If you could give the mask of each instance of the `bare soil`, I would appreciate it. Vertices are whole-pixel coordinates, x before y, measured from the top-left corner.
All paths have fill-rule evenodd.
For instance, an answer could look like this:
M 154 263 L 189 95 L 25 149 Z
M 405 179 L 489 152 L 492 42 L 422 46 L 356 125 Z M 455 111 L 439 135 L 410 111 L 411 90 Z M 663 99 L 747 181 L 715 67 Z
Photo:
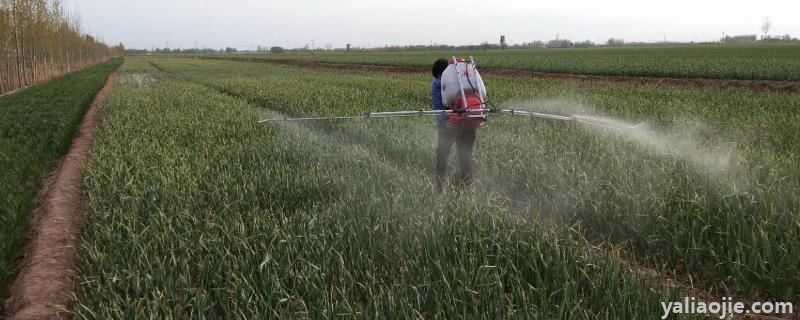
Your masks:
M 715 88 L 728 88 L 747 89 L 755 91 L 784 93 L 789 94 L 800 94 L 800 82 L 767 80 L 710 79 L 694 78 L 672 78 L 650 77 L 616 76 L 582 75 L 558 73 L 539 72 L 520 69 L 496 68 L 482 68 L 481 73 L 514 77 L 533 78 L 560 79 L 568 80 L 647 84 L 664 85 L 676 85 Z M 379 72 L 430 73 L 430 67 L 414 66 L 401 66 L 331 63 L 311 61 L 287 60 L 242 59 L 250 61 L 264 62 L 314 68 L 321 68 L 345 70 L 359 70 Z
M 98 109 L 104 102 L 111 90 L 119 72 L 115 70 L 108 78 L 106 84 L 99 92 L 84 116 L 78 134 L 74 139 L 68 152 L 46 179 L 37 197 L 37 205 L 32 214 L 27 235 L 27 243 L 20 271 L 10 286 L 5 304 L 3 317 L 9 319 L 58 319 L 68 317 L 67 309 L 71 300 L 72 282 L 78 263 L 77 249 L 84 219 L 84 211 L 81 178 L 81 167 L 88 161 L 95 131 L 98 121 Z

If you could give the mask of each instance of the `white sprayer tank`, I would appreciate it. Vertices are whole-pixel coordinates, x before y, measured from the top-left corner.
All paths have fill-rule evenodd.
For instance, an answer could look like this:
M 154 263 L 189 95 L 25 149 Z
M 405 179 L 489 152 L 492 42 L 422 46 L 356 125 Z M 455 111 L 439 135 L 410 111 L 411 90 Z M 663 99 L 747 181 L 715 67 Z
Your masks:
M 475 66 L 475 64 L 472 60 L 466 61 L 463 59 L 453 59 L 441 75 L 441 83 L 442 103 L 448 109 L 458 99 L 462 99 L 462 89 L 465 96 L 477 96 L 481 101 L 485 101 L 486 95 L 486 89 L 480 75 Z

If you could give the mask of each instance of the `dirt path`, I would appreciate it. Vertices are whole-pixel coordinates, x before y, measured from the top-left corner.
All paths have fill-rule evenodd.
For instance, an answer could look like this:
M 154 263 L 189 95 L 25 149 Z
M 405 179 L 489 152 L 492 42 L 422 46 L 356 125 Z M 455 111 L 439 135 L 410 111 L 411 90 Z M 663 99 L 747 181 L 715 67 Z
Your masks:
M 588 81 L 623 83 L 669 85 L 677 85 L 712 88 L 737 88 L 763 92 L 773 92 L 791 94 L 800 94 L 800 82 L 765 80 L 710 79 L 645 77 L 621 76 L 604 76 L 538 72 L 520 69 L 494 68 L 482 68 L 481 73 L 505 76 Z M 321 68 L 345 70 L 359 70 L 381 72 L 430 73 L 430 67 L 414 66 L 395 66 L 360 64 L 347 64 L 294 60 L 280 60 L 248 59 L 229 59 L 237 61 L 264 62 L 314 68 Z
M 81 179 L 81 167 L 88 161 L 91 147 L 98 120 L 98 109 L 104 102 L 111 90 L 118 74 L 118 70 L 111 74 L 85 114 L 77 136 L 74 139 L 68 152 L 46 179 L 44 185 L 37 198 L 37 205 L 31 216 L 24 259 L 20 270 L 9 289 L 9 297 L 5 302 L 5 319 L 57 319 L 69 316 L 63 313 L 69 303 L 72 289 L 72 281 L 78 261 L 77 248 L 84 218 Z

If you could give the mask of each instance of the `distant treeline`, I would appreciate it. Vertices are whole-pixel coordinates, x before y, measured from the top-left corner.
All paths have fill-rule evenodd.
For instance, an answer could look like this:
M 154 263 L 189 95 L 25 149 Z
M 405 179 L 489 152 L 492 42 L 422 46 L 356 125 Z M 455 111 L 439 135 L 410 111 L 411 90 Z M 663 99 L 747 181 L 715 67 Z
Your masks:
M 724 38 L 717 42 L 628 42 L 620 38 L 611 38 L 602 43 L 597 43 L 591 40 L 579 41 L 574 41 L 567 39 L 555 39 L 547 41 L 538 40 L 519 44 L 505 45 L 498 43 L 491 43 L 485 42 L 478 45 L 464 45 L 460 46 L 444 45 L 422 45 L 388 46 L 372 48 L 365 48 L 353 47 L 349 49 L 344 48 L 326 49 L 314 49 L 313 51 L 367 51 L 376 52 L 415 51 L 463 51 L 486 50 L 518 49 L 535 48 L 576 48 L 599 47 L 644 46 L 671 45 L 700 44 L 714 44 L 740 42 L 767 42 L 771 43 L 780 42 L 800 42 L 797 38 L 786 35 L 779 37 L 763 37 L 759 39 L 753 35 L 751 36 L 737 36 Z M 268 52 L 276 53 L 276 51 L 284 52 L 308 52 L 313 50 L 307 47 L 291 49 L 285 49 L 275 50 L 273 46 Z M 745 37 L 749 41 L 744 41 Z M 740 41 L 731 41 L 735 39 Z
M 92 37 L 81 32 L 79 19 L 69 16 L 59 0 L 0 0 L 0 94 L 27 86 L 104 61 L 113 56 L 120 55 L 124 49 L 121 44 L 117 47 L 111 48 Z
M 576 48 L 599 47 L 646 46 L 671 45 L 706 44 L 751 43 L 800 42 L 797 38 L 786 35 L 780 37 L 748 35 L 737 35 L 735 36 L 725 36 L 718 41 L 700 42 L 628 42 L 620 38 L 611 38 L 602 43 L 596 43 L 590 40 L 580 41 L 575 41 L 559 38 L 545 42 L 539 40 L 510 45 L 505 44 L 484 42 L 476 45 L 462 45 L 458 46 L 438 44 L 426 45 L 413 45 L 374 47 L 368 48 L 353 46 L 348 46 L 344 48 L 336 48 L 329 46 L 322 48 L 314 48 L 307 46 L 300 48 L 293 48 L 289 49 L 278 46 L 258 46 L 256 50 L 239 50 L 231 47 L 216 49 L 207 48 L 197 49 L 193 48 L 185 49 L 156 48 L 151 50 L 143 49 L 127 49 L 125 54 L 216 54 L 249 53 L 253 52 L 278 54 L 283 53 L 304 53 L 325 52 L 376 52 L 451 51 L 497 50 L 510 49 L 545 48 Z
M 124 53 L 133 55 L 142 54 L 203 54 L 226 53 L 234 53 L 238 52 L 238 49 L 229 47 L 220 49 L 202 48 L 191 48 L 187 49 L 177 48 L 156 48 L 151 50 L 145 49 L 126 49 Z
M 411 51 L 464 51 L 487 50 L 519 49 L 528 48 L 558 48 L 581 47 L 606 46 L 620 46 L 625 45 L 625 41 L 621 39 L 617 39 L 613 38 L 602 44 L 598 44 L 589 40 L 577 42 L 559 38 L 545 42 L 541 41 L 524 42 L 520 44 L 509 45 L 503 42 L 497 43 L 483 42 L 479 44 L 455 45 L 434 44 L 430 45 L 398 45 L 379 47 L 366 48 L 362 47 L 328 48 L 309 48 L 308 46 L 301 48 L 285 49 L 281 47 L 269 47 L 271 48 L 261 47 L 256 51 L 273 53 L 292 52 L 333 51 L 347 52 L 352 51 L 388 52 Z
M 744 35 L 726 36 L 720 39 L 720 43 L 747 43 L 766 42 L 770 43 L 787 42 L 800 42 L 799 38 L 794 38 L 788 34 L 781 36 L 774 36 L 764 35 L 760 38 L 754 34 Z

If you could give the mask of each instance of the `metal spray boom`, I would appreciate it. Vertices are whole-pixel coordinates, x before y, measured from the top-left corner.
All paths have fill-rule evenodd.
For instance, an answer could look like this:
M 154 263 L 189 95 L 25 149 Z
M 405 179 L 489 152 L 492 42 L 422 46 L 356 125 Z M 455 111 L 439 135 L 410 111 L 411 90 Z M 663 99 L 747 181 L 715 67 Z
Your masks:
M 413 117 L 432 116 L 454 114 L 462 114 L 466 113 L 470 117 L 483 117 L 482 113 L 492 113 L 523 117 L 545 119 L 572 122 L 615 130 L 629 131 L 637 128 L 641 123 L 633 126 L 621 125 L 610 125 L 586 119 L 578 115 L 561 115 L 544 113 L 524 110 L 510 109 L 484 108 L 480 109 L 440 110 L 397 111 L 383 112 L 367 112 L 359 116 L 308 117 L 285 117 L 265 119 L 258 121 L 258 123 L 281 122 L 303 121 L 326 120 L 352 120 L 382 118 Z
M 257 123 L 262 123 L 282 121 L 340 120 L 351 120 L 360 119 L 432 116 L 454 114 L 465 114 L 470 118 L 485 118 L 488 113 L 504 114 L 515 116 L 563 121 L 568 121 L 615 130 L 621 130 L 625 131 L 634 129 L 640 125 L 631 126 L 615 124 L 611 125 L 591 120 L 587 117 L 576 115 L 562 115 L 543 113 L 524 110 L 494 108 L 492 103 L 484 100 L 485 88 L 481 79 L 475 67 L 475 61 L 473 57 L 467 62 L 463 59 L 457 59 L 454 55 L 450 63 L 444 71 L 442 79 L 448 78 L 451 84 L 447 86 L 449 94 L 455 99 L 461 98 L 463 109 L 436 110 L 400 111 L 378 112 L 367 112 L 359 116 L 309 117 L 285 117 L 261 120 Z M 469 85 L 472 94 L 477 95 L 479 103 L 469 105 L 465 90 L 465 83 Z M 452 93 L 452 88 L 459 88 L 457 93 Z M 460 70 L 459 64 L 464 64 Z M 462 80 L 462 74 L 467 78 Z M 472 85 L 474 80 L 477 85 Z M 454 75 L 456 80 L 452 79 Z

